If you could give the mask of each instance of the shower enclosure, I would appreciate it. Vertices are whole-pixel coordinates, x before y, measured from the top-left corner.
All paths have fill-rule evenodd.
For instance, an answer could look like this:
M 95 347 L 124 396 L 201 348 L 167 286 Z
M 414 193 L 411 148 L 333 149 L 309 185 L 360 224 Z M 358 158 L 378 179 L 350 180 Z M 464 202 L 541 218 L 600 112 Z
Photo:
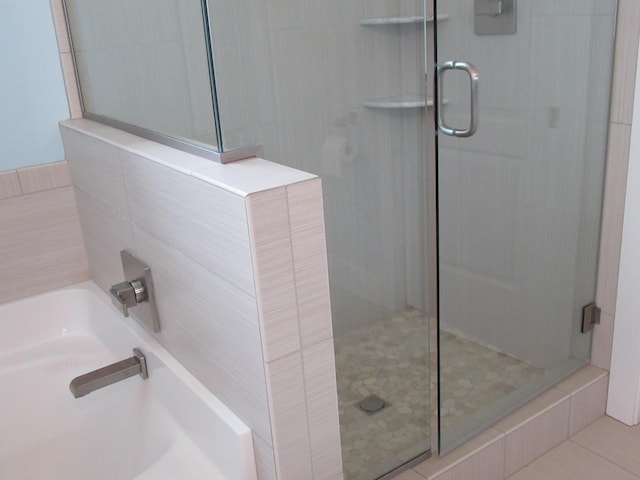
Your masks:
M 589 361 L 591 337 L 587 320 L 594 300 L 616 5 L 616 0 L 324 0 L 166 0 L 151 2 L 66 0 L 84 110 L 88 116 L 151 132 L 156 136 L 211 152 L 253 152 L 260 145 L 265 158 L 320 175 L 323 184 L 344 471 L 348 480 L 387 478 L 412 462 L 452 449 Z M 114 22 L 110 28 L 95 29 L 95 20 Z

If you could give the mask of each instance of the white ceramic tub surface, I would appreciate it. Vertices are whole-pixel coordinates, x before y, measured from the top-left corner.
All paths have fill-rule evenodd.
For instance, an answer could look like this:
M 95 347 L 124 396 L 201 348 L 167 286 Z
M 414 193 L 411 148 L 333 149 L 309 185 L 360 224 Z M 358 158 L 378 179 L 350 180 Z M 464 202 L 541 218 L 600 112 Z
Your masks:
M 32 479 L 63 480 L 122 479 L 161 480 L 189 479 L 226 480 L 256 480 L 251 431 L 140 327 L 132 324 L 133 320 L 120 317 L 105 295 L 90 281 L 24 300 L 0 305 L 0 479 L 23 480 Z M 67 387 L 74 377 L 132 356 L 133 347 L 139 347 L 146 356 L 149 368 L 149 380 L 135 376 L 75 400 Z

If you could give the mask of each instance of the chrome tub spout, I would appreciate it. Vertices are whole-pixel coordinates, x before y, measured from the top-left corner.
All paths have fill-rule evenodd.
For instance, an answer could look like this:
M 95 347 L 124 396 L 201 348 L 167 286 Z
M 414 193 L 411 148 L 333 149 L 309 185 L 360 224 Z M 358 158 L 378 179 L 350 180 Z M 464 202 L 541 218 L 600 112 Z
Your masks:
M 77 398 L 84 396 L 96 390 L 138 374 L 144 379 L 148 379 L 148 371 L 145 357 L 138 348 L 134 348 L 133 351 L 134 356 L 93 371 L 75 378 L 70 382 L 69 388 L 74 397 Z

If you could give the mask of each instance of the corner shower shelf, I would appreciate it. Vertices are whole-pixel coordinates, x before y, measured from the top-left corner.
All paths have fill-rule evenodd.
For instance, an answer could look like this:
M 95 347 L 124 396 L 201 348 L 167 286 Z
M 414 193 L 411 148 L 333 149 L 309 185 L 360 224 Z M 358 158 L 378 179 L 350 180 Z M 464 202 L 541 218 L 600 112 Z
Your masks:
M 425 21 L 425 16 L 403 16 L 401 17 L 383 17 L 362 19 L 360 22 L 361 25 L 366 26 L 391 25 L 413 24 L 417 23 L 421 23 Z M 439 14 L 437 17 L 437 21 L 443 21 L 449 18 L 448 14 Z M 430 23 L 434 21 L 434 17 L 432 16 L 426 18 L 426 22 Z
M 367 101 L 363 103 L 364 107 L 380 109 L 406 109 L 427 107 L 428 108 L 433 107 L 434 103 L 432 97 L 425 98 L 417 95 L 410 95 L 401 95 L 380 99 Z M 446 98 L 443 103 L 449 103 Z

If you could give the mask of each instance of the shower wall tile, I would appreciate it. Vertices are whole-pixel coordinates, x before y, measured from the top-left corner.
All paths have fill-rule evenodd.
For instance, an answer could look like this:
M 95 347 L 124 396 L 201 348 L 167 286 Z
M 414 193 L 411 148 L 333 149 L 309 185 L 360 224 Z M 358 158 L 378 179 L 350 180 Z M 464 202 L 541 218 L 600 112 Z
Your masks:
M 520 424 L 513 426 L 514 421 L 518 416 L 519 411 L 493 426 L 505 433 L 505 477 L 510 475 L 568 438 L 570 413 L 570 398 L 568 394 L 556 389 L 552 389 L 522 409 L 522 415 L 527 418 Z
M 613 339 L 614 317 L 602 311 L 600 319 L 600 324 L 594 326 L 594 330 L 592 343 L 591 360 L 591 364 L 596 367 L 606 370 L 610 370 Z
M 430 458 L 412 469 L 428 480 L 455 479 L 476 480 L 483 479 L 492 480 L 505 478 L 502 474 L 504 467 L 504 434 L 496 429 L 489 428 L 447 455 Z M 460 470 L 464 471 L 474 464 L 478 466 L 476 473 L 466 477 Z M 487 478 L 486 474 L 495 475 Z M 457 478 L 455 474 L 460 474 Z
M 276 455 L 275 461 L 278 480 L 288 480 L 313 479 L 309 433 L 307 418 L 307 407 L 305 402 L 304 377 L 301 352 L 297 352 L 265 364 L 269 397 L 273 444 Z
M 285 187 L 252 194 L 246 198 L 246 205 L 254 269 L 256 296 L 258 303 L 262 335 L 262 345 L 265 361 L 269 362 L 300 349 L 300 333 L 296 300 L 296 289 L 291 248 L 291 236 Z
M 0 172 L 0 199 L 4 199 L 13 197 L 17 196 L 21 194 L 20 184 L 18 179 L 17 170 L 6 171 Z
M 342 463 L 339 422 L 334 413 L 338 409 L 337 388 L 335 369 L 335 358 L 333 340 L 329 339 L 318 344 L 305 348 L 303 352 L 304 377 L 312 462 L 314 480 L 329 480 L 342 475 Z
M 605 313 L 614 316 L 617 291 L 618 272 L 619 266 L 626 185 L 631 129 L 630 125 L 611 124 L 609 128 L 609 138 L 605 179 L 601 234 L 600 256 L 598 266 L 598 278 L 596 294 L 596 301 Z
M 25 194 L 67 186 L 71 185 L 71 179 L 67 161 L 61 161 L 50 164 L 24 168 L 17 170 L 17 173 L 22 193 Z
M 298 311 L 302 345 L 307 346 L 332 337 L 331 308 L 329 289 L 324 217 L 322 206 L 322 186 L 319 178 L 294 184 L 287 187 L 293 256 L 297 293 Z
M 244 199 L 222 189 L 214 187 L 189 175 L 181 173 L 138 155 L 123 151 L 122 158 L 132 222 L 244 291 L 253 296 L 255 291 L 251 254 Z
M 635 86 L 635 81 L 638 47 L 638 38 L 640 34 L 640 3 L 636 0 L 618 0 L 616 43 L 614 57 L 614 65 L 610 120 L 614 123 L 622 123 L 630 125 L 632 121 L 633 111 L 633 94 Z
M 131 250 L 134 255 L 151 266 L 161 323 L 161 332 L 155 336 L 191 372 L 224 403 L 240 413 L 242 418 L 260 437 L 269 438 L 270 432 L 265 374 L 260 343 L 260 331 L 258 323 L 255 299 L 219 276 L 134 224 L 135 245 Z
M 74 186 L 90 195 L 97 200 L 113 209 L 122 215 L 129 216 L 124 181 L 118 149 L 114 146 L 102 141 L 68 129 L 61 129 L 66 158 L 69 165 Z
M 0 223 L 3 233 L 0 237 L 0 303 L 2 303 L 86 280 L 89 277 L 73 190 L 70 186 L 31 194 L 15 196 L 0 200 Z
M 75 192 L 77 200 L 79 217 L 82 230 L 91 278 L 103 290 L 108 291 L 111 286 L 124 280 L 124 275 L 120 258 L 120 251 L 124 249 L 130 249 L 134 246 L 132 226 L 129 217 L 121 214 L 110 206 L 103 203 L 76 187 Z
M 572 394 L 571 399 L 571 412 L 569 428 L 569 436 L 573 435 L 592 423 L 605 414 L 607 400 L 608 386 L 608 374 L 604 373 L 602 376 L 590 384 Z

